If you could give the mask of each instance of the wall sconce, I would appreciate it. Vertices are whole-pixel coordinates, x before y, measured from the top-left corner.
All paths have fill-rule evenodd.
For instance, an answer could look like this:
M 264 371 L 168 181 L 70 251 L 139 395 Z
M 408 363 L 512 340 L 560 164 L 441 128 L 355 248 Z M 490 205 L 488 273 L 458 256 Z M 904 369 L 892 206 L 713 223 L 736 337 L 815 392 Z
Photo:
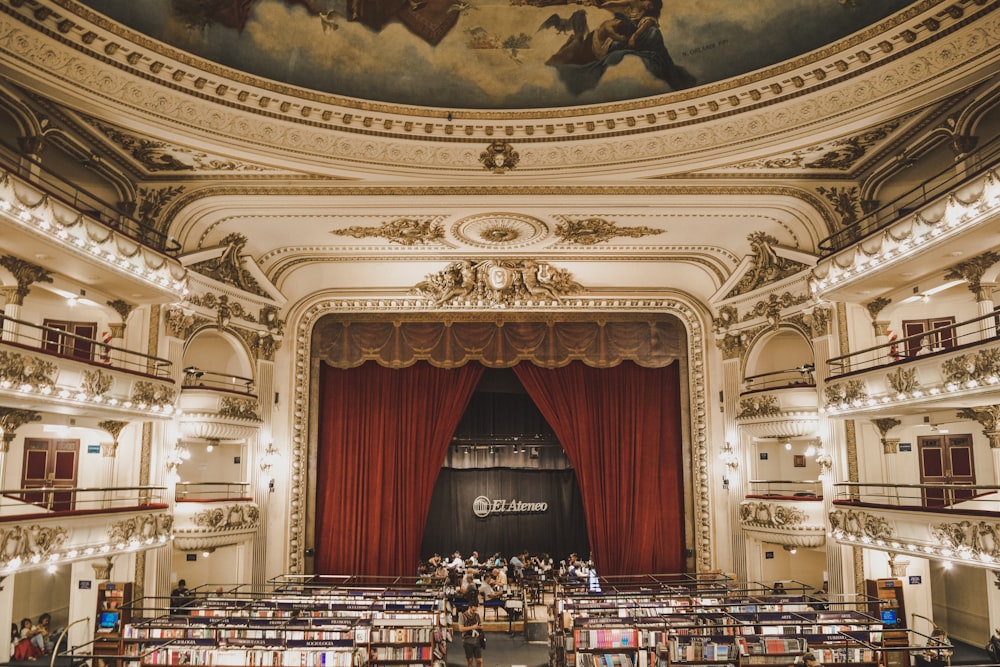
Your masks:
M 727 441 L 722 448 L 719 456 L 720 460 L 726 468 L 723 478 L 723 485 L 728 488 L 730 475 L 735 474 L 739 464 L 738 458 L 731 444 Z
M 832 457 L 821 444 L 816 450 L 815 459 L 816 463 L 820 466 L 820 470 L 819 479 L 825 479 L 826 475 L 830 473 L 833 463 Z
M 793 555 L 797 554 L 797 547 L 793 545 L 783 545 L 783 550 L 784 550 Z
M 269 443 L 259 463 L 262 472 L 267 476 L 277 460 L 278 450 L 274 447 L 273 443 Z
M 182 463 L 190 458 L 190 451 L 178 441 L 170 452 L 165 457 L 164 464 L 166 471 L 166 480 L 168 484 L 176 484 L 181 480 L 178 472 L 178 468 Z

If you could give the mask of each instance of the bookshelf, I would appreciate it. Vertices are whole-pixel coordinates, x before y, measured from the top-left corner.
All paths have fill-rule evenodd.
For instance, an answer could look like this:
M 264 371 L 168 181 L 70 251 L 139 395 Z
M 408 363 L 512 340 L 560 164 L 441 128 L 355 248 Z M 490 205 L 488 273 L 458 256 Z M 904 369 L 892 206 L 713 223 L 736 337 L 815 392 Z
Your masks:
M 307 592 L 286 592 L 276 595 L 200 598 L 185 608 L 185 615 L 152 615 L 132 618 L 123 630 L 124 653 L 142 666 L 183 665 L 206 665 L 236 667 L 356 667 L 365 663 L 395 667 L 425 667 L 444 660 L 451 631 L 450 620 L 444 610 L 444 595 L 380 593 L 363 590 L 353 591 L 315 590 Z
M 123 649 L 123 630 L 131 620 L 131 605 L 133 593 L 132 582 L 105 582 L 98 585 L 96 605 L 93 652 L 95 656 L 109 656 L 105 658 L 98 658 L 103 665 L 117 666 L 119 661 L 109 657 L 122 655 Z
M 868 614 L 867 600 L 856 609 L 845 605 L 819 605 L 806 596 L 734 593 L 730 595 L 697 596 L 685 591 L 657 590 L 597 596 L 568 595 L 558 600 L 554 608 L 557 613 L 552 630 L 553 667 L 740 667 L 746 665 L 787 665 L 807 651 L 814 651 L 825 665 L 843 667 L 874 667 L 880 663 L 881 620 Z

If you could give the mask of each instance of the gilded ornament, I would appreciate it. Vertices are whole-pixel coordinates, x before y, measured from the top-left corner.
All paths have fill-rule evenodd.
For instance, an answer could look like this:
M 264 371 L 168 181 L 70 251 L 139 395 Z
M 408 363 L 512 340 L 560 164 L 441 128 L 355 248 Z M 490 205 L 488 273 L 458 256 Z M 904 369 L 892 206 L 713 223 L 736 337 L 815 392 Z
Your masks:
M 665 233 L 665 230 L 645 226 L 625 227 L 619 227 L 616 222 L 610 221 L 595 217 L 579 220 L 566 220 L 558 224 L 555 229 L 555 233 L 562 241 L 582 245 L 593 245 L 604 242 L 616 237 L 640 238 L 645 236 Z
M 514 150 L 510 144 L 502 140 L 495 140 L 481 153 L 479 159 L 485 169 L 496 174 L 502 174 L 516 167 L 520 158 L 519 154 Z
M 406 246 L 421 245 L 440 240 L 445 236 L 444 228 L 438 220 L 428 219 L 401 218 L 380 224 L 378 227 L 352 226 L 345 229 L 333 230 L 329 233 L 340 236 L 350 236 L 354 238 L 383 238 L 391 242 Z
M 879 517 L 863 511 L 837 509 L 829 513 L 831 532 L 837 537 L 853 537 L 857 539 L 883 540 L 892 538 L 896 532 L 885 518 Z
M 85 370 L 82 372 L 81 389 L 90 396 L 95 397 L 105 395 L 112 387 L 114 383 L 114 378 L 112 374 L 106 373 L 99 369 L 94 370 Z
M 127 545 L 135 543 L 148 543 L 154 541 L 162 541 L 170 538 L 172 529 L 173 517 L 168 513 L 137 515 L 112 523 L 108 528 L 107 534 L 110 543 L 114 545 Z
M 921 386 L 917 378 L 916 368 L 911 368 L 907 369 L 901 367 L 887 374 L 886 377 L 887 382 L 897 394 L 911 394 L 920 389 Z
M 824 393 L 828 404 L 839 405 L 850 405 L 865 401 L 868 397 L 868 392 L 866 384 L 863 380 L 850 380 L 846 382 L 838 383 L 829 385 L 825 388 Z
M 245 265 L 249 255 L 244 255 L 243 251 L 248 239 L 240 233 L 231 233 L 222 239 L 219 246 L 225 246 L 223 253 L 217 257 L 194 264 L 189 268 L 210 278 L 233 286 L 245 292 L 264 297 L 270 296 L 259 284 Z
M 258 402 L 254 399 L 223 396 L 220 401 L 220 406 L 218 414 L 221 417 L 260 421 L 258 410 Z
M 553 268 L 550 264 L 529 259 L 525 260 L 487 260 L 474 264 L 469 259 L 453 262 L 440 272 L 426 276 L 425 280 L 415 286 L 410 292 L 432 300 L 437 306 L 452 303 L 482 306 L 506 306 L 527 302 L 561 301 L 563 297 L 581 292 L 582 288 L 566 270 Z
M 17 287 L 14 292 L 13 305 L 23 305 L 23 301 L 30 291 L 30 286 L 34 283 L 52 283 L 51 271 L 38 265 L 25 261 L 11 255 L 0 255 L 0 265 L 9 271 L 17 282 Z
M 54 550 L 60 547 L 69 537 L 69 533 L 65 527 L 59 526 L 45 526 L 37 524 L 25 525 L 21 524 L 6 528 L 0 528 L 0 561 L 7 563 L 18 558 L 22 562 L 44 559 Z
M 759 231 L 749 234 L 747 239 L 750 243 L 752 256 L 751 267 L 743 276 L 734 288 L 725 297 L 730 298 L 749 292 L 797 273 L 808 267 L 804 264 L 787 259 L 775 253 L 773 246 L 778 245 L 777 239 L 764 232 Z
M 197 526 L 214 531 L 227 531 L 253 529 L 257 527 L 259 520 L 259 510 L 256 505 L 244 503 L 236 503 L 225 506 L 207 509 L 192 515 L 192 522 Z
M 776 397 L 772 395 L 763 395 L 745 398 L 740 400 L 740 410 L 737 415 L 737 419 L 749 419 L 776 415 L 782 413 Z
M 787 528 L 803 524 L 806 519 L 806 513 L 801 509 L 780 504 L 761 502 L 748 502 L 741 505 L 740 510 L 742 523 L 763 528 Z
M 174 388 L 159 383 L 147 381 L 137 381 L 133 387 L 131 398 L 132 402 L 139 405 L 156 406 L 162 407 L 173 404 L 176 392 Z

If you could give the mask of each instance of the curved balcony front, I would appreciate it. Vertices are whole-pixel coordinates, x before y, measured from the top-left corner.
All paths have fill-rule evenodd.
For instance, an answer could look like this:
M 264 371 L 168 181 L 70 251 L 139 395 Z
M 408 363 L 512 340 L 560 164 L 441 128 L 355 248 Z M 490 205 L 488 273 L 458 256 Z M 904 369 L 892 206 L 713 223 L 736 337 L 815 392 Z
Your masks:
M 218 547 L 240 544 L 251 540 L 260 525 L 260 514 L 258 505 L 249 498 L 211 498 L 203 499 L 199 496 L 179 499 L 175 505 L 174 544 L 176 549 L 188 551 L 214 549 Z
M 5 406 L 18 409 L 75 415 L 100 419 L 170 419 L 174 415 L 177 392 L 173 380 L 169 378 L 170 361 L 48 327 L 13 318 L 0 316 L 4 328 L 0 340 L 0 396 Z
M 743 432 L 754 438 L 795 438 L 815 435 L 819 424 L 818 399 L 811 365 L 746 377 L 743 390 L 740 395 L 739 411 L 736 417 L 736 422 Z
M 831 374 L 825 386 L 823 411 L 831 416 L 887 412 L 894 414 L 922 414 L 932 406 L 936 410 L 1000 403 L 1000 336 L 997 332 L 997 316 L 991 313 L 934 331 L 935 346 L 925 348 L 920 340 L 926 337 L 924 333 L 854 352 L 830 360 Z
M 256 434 L 262 421 L 259 415 L 258 397 L 252 393 L 252 380 L 190 368 L 185 370 L 186 375 L 180 394 L 179 406 L 181 411 L 179 422 L 182 437 L 191 440 L 222 441 L 244 441 Z
M 163 496 L 166 490 L 162 487 L 138 486 L 132 487 L 82 488 L 27 488 L 0 490 L 0 576 L 49 566 L 53 564 L 113 557 L 120 553 L 159 548 L 169 545 L 172 534 L 173 515 Z
M 793 547 L 814 548 L 824 545 L 827 530 L 821 483 L 817 481 L 754 480 L 749 483 L 754 492 L 747 494 L 740 504 L 740 524 L 746 534 L 761 541 Z
M 973 566 L 996 569 L 1000 563 L 1000 486 L 932 484 L 890 484 L 838 483 L 834 507 L 830 512 L 831 538 L 840 543 L 899 554 L 954 561 Z

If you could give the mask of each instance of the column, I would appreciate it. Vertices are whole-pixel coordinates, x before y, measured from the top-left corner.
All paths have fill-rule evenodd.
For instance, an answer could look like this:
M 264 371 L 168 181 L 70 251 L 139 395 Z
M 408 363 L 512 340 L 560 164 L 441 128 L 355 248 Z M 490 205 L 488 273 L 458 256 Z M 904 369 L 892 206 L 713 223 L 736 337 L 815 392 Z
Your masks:
M 878 320 L 873 322 L 873 326 L 875 338 L 875 346 L 887 345 L 889 343 L 888 330 L 889 322 L 885 320 Z M 890 353 L 890 349 L 888 346 L 878 351 L 878 364 L 886 364 L 892 361 Z
M 268 541 L 276 537 L 283 541 L 284 535 L 268 535 L 269 517 L 272 511 L 281 514 L 287 514 L 291 521 L 299 520 L 291 513 L 305 511 L 301 506 L 284 513 L 281 500 L 286 497 L 289 482 L 287 470 L 280 470 L 274 450 L 287 454 L 289 443 L 282 445 L 274 442 L 273 418 L 274 408 L 274 361 L 259 359 L 257 363 L 257 382 L 261 427 L 258 436 L 247 445 L 254 450 L 247 479 L 253 484 L 253 497 L 259 508 L 259 524 L 253 538 L 249 555 L 251 560 L 250 572 L 252 585 L 256 589 L 262 589 L 266 584 L 268 571 L 280 573 L 287 549 L 275 549 L 275 555 L 282 559 L 268 567 Z M 261 465 L 262 461 L 272 466 L 265 471 Z
M 124 349 L 125 345 L 125 330 L 126 326 L 124 322 L 114 323 L 109 324 L 111 340 L 109 341 L 112 348 L 108 351 L 111 364 L 116 367 L 127 367 L 127 362 Z
M 0 288 L 0 292 L 5 300 L 3 311 L 4 316 L 0 336 L 4 341 L 13 341 L 17 340 L 18 330 L 17 324 L 10 319 L 20 319 L 22 304 L 22 300 L 17 297 L 18 288 L 8 286 Z
M 993 299 L 993 294 L 996 284 L 989 282 L 980 282 L 975 287 L 975 292 L 979 314 L 985 318 L 980 321 L 980 340 L 986 340 L 992 338 L 997 335 L 996 319 L 988 316 L 994 313 L 995 306 Z
M 741 434 L 736 423 L 739 407 L 740 390 L 742 383 L 741 362 L 744 346 L 739 336 L 726 335 L 720 345 L 723 354 L 721 404 L 723 415 L 723 432 L 714 439 L 711 455 L 711 469 L 716 472 L 710 479 L 710 488 L 714 488 L 716 525 L 713 533 L 720 547 L 724 536 L 728 536 L 729 554 L 724 561 L 716 554 L 715 565 L 735 574 L 738 580 L 746 580 L 754 573 L 760 573 L 759 549 L 751 549 L 740 522 L 740 505 L 746 494 L 752 469 L 748 464 L 749 458 L 746 453 L 750 446 L 749 439 Z M 730 449 L 723 458 L 724 450 Z
M 13 619 L 14 579 L 14 575 L 10 574 L 2 581 L 0 581 L 0 624 L 4 627 L 9 627 L 11 623 L 19 623 L 19 619 Z M 11 654 L 10 641 L 0 643 L 0 662 L 5 663 L 9 661 Z

